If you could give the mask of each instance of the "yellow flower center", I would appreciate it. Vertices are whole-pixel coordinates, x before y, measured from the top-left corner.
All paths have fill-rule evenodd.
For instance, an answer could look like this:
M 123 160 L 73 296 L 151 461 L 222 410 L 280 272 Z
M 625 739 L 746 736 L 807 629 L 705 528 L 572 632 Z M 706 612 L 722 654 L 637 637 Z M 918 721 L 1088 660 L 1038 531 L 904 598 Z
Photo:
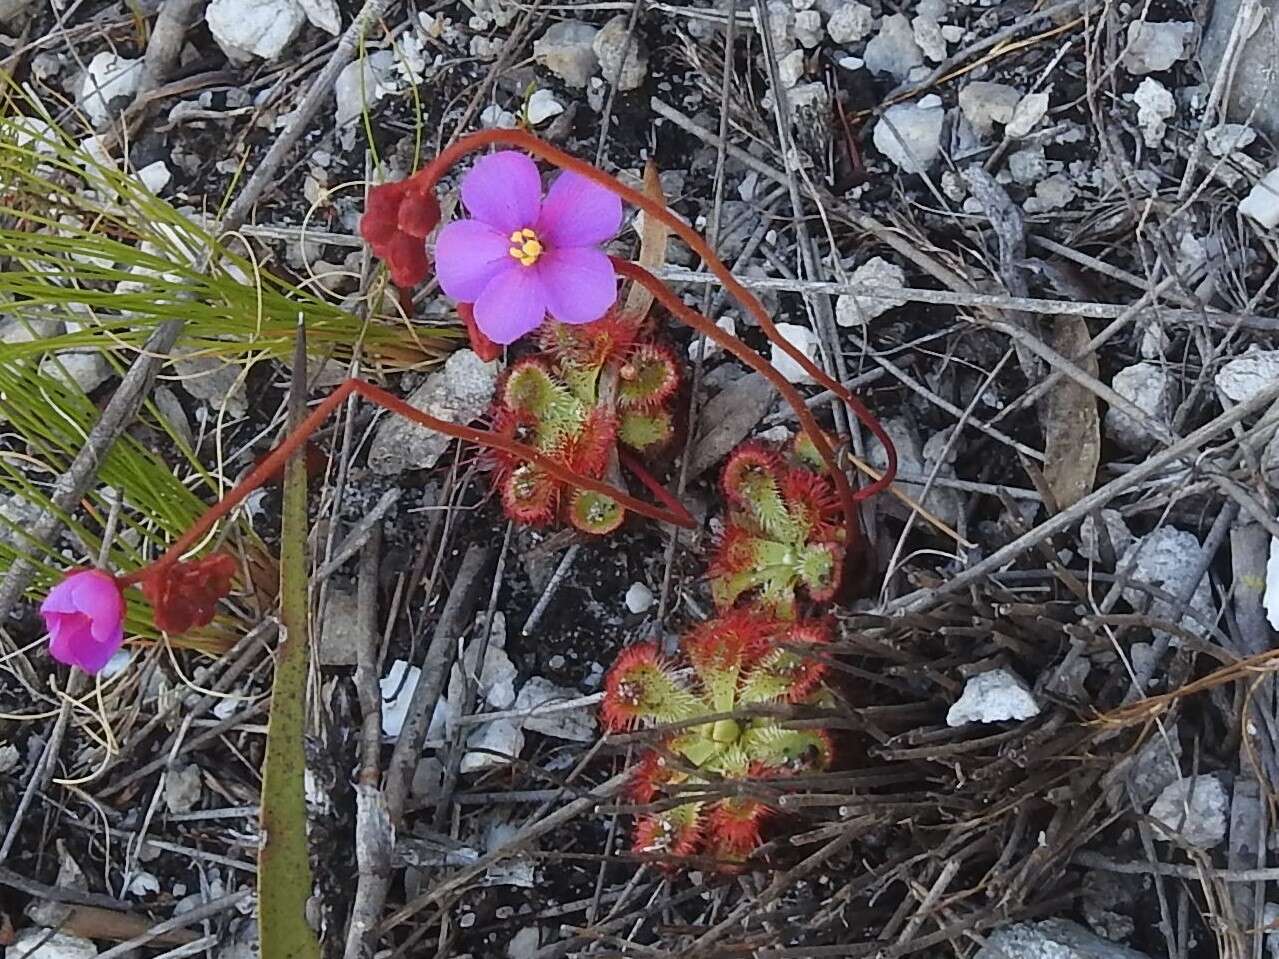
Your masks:
M 525 267 L 534 265 L 543 252 L 544 249 L 535 232 L 528 227 L 514 232 L 510 236 L 510 242 L 509 255 L 517 260 Z

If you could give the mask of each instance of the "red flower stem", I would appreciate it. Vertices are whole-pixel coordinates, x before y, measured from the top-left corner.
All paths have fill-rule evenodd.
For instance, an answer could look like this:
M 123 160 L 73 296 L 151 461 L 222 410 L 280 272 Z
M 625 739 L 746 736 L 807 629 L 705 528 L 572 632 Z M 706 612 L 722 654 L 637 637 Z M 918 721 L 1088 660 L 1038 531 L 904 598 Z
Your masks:
M 640 265 L 614 257 L 612 261 L 616 270 L 622 275 L 646 288 L 662 306 L 688 326 L 708 337 L 753 369 L 765 376 L 793 408 L 806 432 L 817 442 L 826 443 L 825 435 L 797 391 L 770 363 L 740 340 L 718 327 L 706 317 L 689 307 L 668 287 Z M 850 545 L 857 543 L 860 537 L 860 528 L 856 520 L 855 498 L 845 473 L 836 467 L 830 470 L 839 495 Z M 826 447 L 831 459 L 827 461 L 829 468 L 834 456 Z
M 253 491 L 269 481 L 345 399 L 353 393 L 411 421 L 458 439 L 499 450 L 534 464 L 567 485 L 583 488 L 611 497 L 627 509 L 650 518 L 691 529 L 697 524 L 686 509 L 662 490 L 658 495 L 664 506 L 649 504 L 596 479 L 576 473 L 524 444 L 489 431 L 476 429 L 440 420 L 415 408 L 387 391 L 359 379 L 347 379 L 319 404 L 298 427 L 252 469 L 248 475 L 208 510 L 153 563 L 117 578 L 122 587 L 137 583 L 152 570 L 175 563 L 218 522 L 245 500 Z
M 656 499 L 674 511 L 683 509 L 678 500 L 673 497 L 657 479 L 652 476 L 636 457 L 625 450 L 619 448 L 619 461 L 624 466 L 649 490 Z
M 808 429 L 814 444 L 837 484 L 847 523 L 851 531 L 854 518 L 849 504 L 867 499 L 887 488 L 895 477 L 897 466 L 896 449 L 877 419 L 861 401 L 781 335 L 759 299 L 736 279 L 703 237 L 673 214 L 664 204 L 624 184 L 595 167 L 552 146 L 525 131 L 496 129 L 472 133 L 447 146 L 435 159 L 413 176 L 422 178 L 422 189 L 433 189 L 445 172 L 467 155 L 491 145 L 505 145 L 520 148 L 563 169 L 572 171 L 607 189 L 662 222 L 692 249 L 742 306 L 751 314 L 767 337 L 806 371 L 813 379 L 837 395 L 884 447 L 888 462 L 883 476 L 854 494 L 822 430 Z M 802 400 L 768 363 L 766 371 L 749 360 L 737 349 L 729 345 L 729 339 L 757 357 L 743 342 L 722 332 L 712 336 L 713 324 L 694 327 L 771 379 L 806 426 L 812 421 Z M 664 300 L 664 304 L 683 321 L 689 324 L 689 310 L 675 311 Z

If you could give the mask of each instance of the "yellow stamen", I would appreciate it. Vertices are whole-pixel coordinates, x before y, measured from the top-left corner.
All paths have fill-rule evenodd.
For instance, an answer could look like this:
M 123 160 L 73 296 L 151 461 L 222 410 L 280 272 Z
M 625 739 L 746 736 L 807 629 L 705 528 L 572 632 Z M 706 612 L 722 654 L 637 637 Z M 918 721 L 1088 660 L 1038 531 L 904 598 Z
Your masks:
M 524 266 L 532 266 L 542 254 L 544 249 L 535 232 L 529 228 L 525 228 L 513 232 L 510 236 L 511 247 L 509 249 L 509 255 L 516 259 Z

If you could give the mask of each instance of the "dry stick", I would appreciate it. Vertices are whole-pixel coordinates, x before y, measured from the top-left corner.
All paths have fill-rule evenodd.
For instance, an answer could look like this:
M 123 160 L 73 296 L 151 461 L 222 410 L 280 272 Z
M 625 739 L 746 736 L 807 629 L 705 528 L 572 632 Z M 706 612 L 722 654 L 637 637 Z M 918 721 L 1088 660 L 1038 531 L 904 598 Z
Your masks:
M 507 857 L 516 854 L 528 843 L 568 822 L 580 814 L 593 810 L 601 800 L 609 797 L 621 787 L 630 773 L 620 773 L 592 789 L 589 794 L 569 802 L 548 815 L 529 824 L 519 830 L 504 844 L 406 904 L 386 919 L 379 929 L 383 933 L 398 926 L 424 908 L 444 898 L 484 873 L 493 865 Z
M 1271 385 L 1243 403 L 1223 413 L 1176 443 L 1138 465 L 1129 472 L 1098 489 L 1063 511 L 999 549 L 982 561 L 957 574 L 940 586 L 918 590 L 888 603 L 882 611 L 891 613 L 920 612 L 933 607 L 944 597 L 975 584 L 1050 536 L 1066 529 L 1094 510 L 1160 472 L 1169 464 L 1197 450 L 1202 445 L 1246 418 L 1264 409 L 1279 396 L 1279 386 Z
M 195 907 L 157 924 L 145 932 L 113 947 L 100 954 L 97 959 L 119 959 L 132 954 L 137 949 L 172 931 L 186 928 L 195 923 L 203 921 L 237 906 L 253 896 L 253 890 L 243 889 Z
M 1144 861 L 1116 861 L 1094 851 L 1082 850 L 1072 856 L 1071 863 L 1091 869 L 1127 875 L 1158 875 L 1195 880 L 1214 880 L 1230 883 L 1279 882 L 1279 867 L 1248 869 L 1220 869 L 1197 866 Z
M 485 546 L 473 543 L 465 554 L 425 655 L 402 729 L 393 751 L 385 776 L 384 791 L 388 813 L 393 824 L 400 821 L 413 775 L 421 756 L 433 710 L 445 686 L 457 641 L 473 616 L 477 598 L 475 587 L 489 561 L 491 551 Z
M 48 547 L 62 527 L 61 515 L 69 515 L 90 489 L 111 446 L 137 414 L 167 353 L 172 349 L 186 322 L 175 318 L 160 325 L 149 338 L 88 435 L 83 447 L 54 486 L 51 497 L 54 510 L 42 513 L 29 530 L 28 539 Z M 280 138 L 273 144 L 218 225 L 218 233 L 238 228 L 267 187 L 276 183 L 277 170 L 323 102 L 332 95 L 334 79 L 350 61 L 366 28 L 380 18 L 390 0 L 368 0 L 342 37 L 324 70 L 317 76 Z M 0 587 L 0 623 L 4 623 L 29 584 L 36 567 L 28 560 L 18 557 L 10 567 Z M 206 252 L 200 269 L 207 269 L 210 255 Z
M 372 525 L 361 555 L 357 588 L 359 633 L 354 681 L 362 715 L 360 739 L 360 768 L 356 785 L 356 815 L 354 843 L 358 877 L 345 946 L 344 959 L 356 959 L 373 954 L 376 944 L 368 938 L 380 918 L 391 879 L 394 832 L 384 795 L 379 788 L 381 737 L 381 703 L 377 663 L 378 649 L 378 571 L 381 554 L 381 525 Z

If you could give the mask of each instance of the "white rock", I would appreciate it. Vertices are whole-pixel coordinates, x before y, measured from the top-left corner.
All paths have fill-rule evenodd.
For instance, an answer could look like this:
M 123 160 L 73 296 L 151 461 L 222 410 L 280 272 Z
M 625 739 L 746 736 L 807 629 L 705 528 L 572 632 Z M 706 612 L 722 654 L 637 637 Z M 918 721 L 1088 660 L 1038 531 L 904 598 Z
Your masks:
M 1238 205 L 1238 212 L 1249 217 L 1267 229 L 1274 228 L 1279 222 L 1279 167 L 1267 173 L 1257 184 L 1253 186 L 1249 193 Z
M 838 59 L 837 64 L 842 68 L 851 71 L 859 70 L 865 67 L 864 60 L 858 57 L 852 56 L 843 56 Z
M 1138 106 L 1137 122 L 1142 131 L 1145 144 L 1149 147 L 1157 147 L 1162 143 L 1168 120 L 1176 114 L 1176 106 L 1172 93 L 1157 80 L 1148 77 L 1143 80 L 1133 95 L 1133 100 Z
M 699 336 L 688 345 L 688 354 L 690 361 L 696 362 L 703 349 L 705 350 L 703 358 L 708 358 L 722 352 L 723 348 L 708 338 L 703 342 Z M 736 336 L 736 319 L 732 314 L 722 317 L 716 322 L 716 326 L 732 335 Z
M 148 191 L 158 195 L 171 180 L 172 174 L 164 160 L 158 160 L 137 171 L 136 177 Z
M 86 350 L 68 350 L 60 352 L 56 357 L 50 356 L 41 363 L 41 373 L 73 385 L 88 393 L 93 392 L 113 375 L 111 368 L 102 355 L 96 351 Z
M 939 63 L 946 59 L 947 53 L 947 45 L 940 26 L 936 19 L 924 13 L 913 18 L 911 22 L 915 42 L 928 60 Z
M 0 746 L 0 774 L 6 774 L 10 773 L 17 768 L 21 755 L 16 747 L 7 743 Z
M 863 56 L 867 69 L 876 74 L 888 73 L 900 82 L 906 80 L 912 68 L 924 64 L 924 55 L 915 41 L 910 21 L 902 14 L 894 14 L 883 18 L 879 32 L 867 45 Z
M 815 333 L 807 327 L 788 323 L 780 323 L 775 325 L 779 336 L 811 359 L 816 358 L 818 347 L 818 339 Z M 813 382 L 806 371 L 790 356 L 777 345 L 772 344 L 770 357 L 771 363 L 786 380 L 794 384 L 804 384 Z
M 795 25 L 797 8 L 785 0 L 767 0 L 767 22 L 775 54 L 780 56 L 792 50 L 796 44 Z
M 1117 569 L 1135 583 L 1144 583 L 1172 597 L 1180 597 L 1193 587 L 1193 593 L 1185 615 L 1178 626 L 1196 635 L 1205 636 L 1210 631 L 1204 623 L 1213 623 L 1216 618 L 1210 583 L 1206 575 L 1192 583 L 1192 578 L 1202 558 L 1202 547 L 1194 534 L 1165 525 L 1134 541 L 1121 556 Z M 1136 586 L 1123 589 L 1124 600 L 1135 610 L 1159 619 L 1175 622 L 1172 603 L 1152 598 L 1149 592 Z M 1180 637 L 1162 630 L 1153 630 L 1155 638 L 1167 636 L 1174 647 L 1180 645 Z
M 1214 775 L 1200 775 L 1180 779 L 1167 786 L 1151 806 L 1148 814 L 1156 824 L 1154 835 L 1157 840 L 1166 841 L 1178 839 L 1196 848 L 1207 849 L 1217 846 L 1225 838 L 1230 800 L 1221 781 Z
M 1210 153 L 1217 157 L 1225 157 L 1236 151 L 1244 149 L 1256 140 L 1257 134 L 1252 128 L 1243 124 L 1233 123 L 1223 123 L 1206 131 L 1205 136 L 1206 145 Z
M 898 306 L 905 305 L 908 301 L 904 299 L 859 296 L 854 293 L 843 293 L 836 299 L 835 314 L 838 325 L 847 327 L 863 325 L 867 322 Z M 892 287 L 905 287 L 905 275 L 903 269 L 877 255 L 859 266 L 850 277 L 850 285 L 857 286 Z
M 1279 351 L 1253 350 L 1226 363 L 1217 373 L 1214 379 L 1216 387 L 1223 396 L 1237 403 L 1246 402 L 1279 380 Z
M 1021 922 L 999 928 L 988 934 L 985 945 L 975 953 L 973 959 L 1149 959 L 1145 954 L 1101 937 L 1075 922 L 1062 919 L 1053 919 L 1036 922 Z
M 452 667 L 446 696 L 452 716 L 459 714 L 464 706 L 463 701 L 468 683 L 463 670 L 470 674 L 469 684 L 493 710 L 505 710 L 511 707 L 516 697 L 514 686 L 517 670 L 505 650 L 506 640 L 506 622 L 504 613 L 495 612 L 486 645 L 477 637 L 467 645 L 463 664 L 455 663 Z M 476 672 L 481 646 L 485 646 L 483 668 Z M 482 627 L 482 616 L 477 619 L 477 627 Z
M 524 746 L 524 736 L 520 727 L 510 720 L 499 719 L 481 725 L 468 737 L 467 744 L 469 750 L 463 757 L 460 768 L 461 773 L 469 773 L 496 766 L 505 765 L 518 756 Z
M 592 742 L 596 737 L 596 723 L 593 710 L 589 705 L 572 709 L 563 709 L 519 718 L 523 728 L 554 738 L 578 742 Z M 561 703 L 581 698 L 575 690 L 560 686 L 545 677 L 533 676 L 524 684 L 512 708 L 521 711 L 526 711 L 550 704 Z
M 810 9 L 797 12 L 794 18 L 794 36 L 803 48 L 810 49 L 817 47 L 821 42 L 823 35 L 821 15 L 817 10 Z
M 480 124 L 485 129 L 513 129 L 517 127 L 519 122 L 517 117 L 512 113 L 506 110 L 497 103 L 487 105 L 480 113 Z
M 958 92 L 958 105 L 963 115 L 979 136 L 988 136 L 993 130 L 993 123 L 1005 125 L 1011 120 L 1021 98 L 1020 91 L 1007 84 L 984 81 L 975 81 L 967 84 Z
M 1134 540 L 1134 536 L 1128 528 L 1120 512 L 1112 509 L 1101 509 L 1101 515 L 1113 554 L 1118 559 Z M 1101 541 L 1094 517 L 1091 512 L 1080 524 L 1079 535 L 1079 551 L 1082 556 L 1095 562 L 1101 561 Z
M 534 44 L 534 59 L 573 88 L 585 88 L 600 64 L 592 43 L 599 31 L 596 27 L 579 21 L 569 20 L 553 24 Z
M 498 361 L 484 363 L 472 350 L 464 349 L 451 354 L 442 371 L 432 375 L 406 399 L 410 405 L 437 418 L 460 424 L 469 423 L 483 413 L 491 401 L 499 370 Z M 367 456 L 369 468 L 380 475 L 393 475 L 409 469 L 431 468 L 451 443 L 451 438 L 399 417 L 390 416 L 381 420 Z
M 94 126 L 98 126 L 112 116 L 111 103 L 117 98 L 131 98 L 135 95 L 142 77 L 142 60 L 125 58 L 108 51 L 104 51 L 95 55 L 89 63 L 82 84 L 80 94 L 80 105 Z
M 541 939 L 539 929 L 535 924 L 519 929 L 511 938 L 507 947 L 507 959 L 534 959 L 539 948 Z
M 1027 198 L 1023 205 L 1026 213 L 1038 213 L 1062 208 L 1069 204 L 1077 194 L 1076 188 L 1069 178 L 1062 174 L 1058 173 L 1039 181 L 1035 185 L 1034 196 Z
M 127 649 L 120 649 L 113 654 L 97 675 L 100 679 L 105 681 L 123 672 L 133 660 L 133 654 Z
M 557 115 L 563 113 L 564 107 L 551 91 L 543 88 L 537 90 L 529 97 L 526 107 L 527 119 L 533 126 L 537 126 Z
M 98 955 L 98 951 L 94 943 L 90 940 L 36 926 L 29 926 L 18 931 L 12 943 L 5 948 L 5 959 L 92 959 Z
M 166 807 L 171 814 L 179 814 L 191 811 L 202 796 L 202 773 L 200 767 L 194 764 L 188 765 L 168 770 L 165 775 L 164 798 Z
M 624 92 L 638 89 L 648 76 L 648 53 L 645 43 L 637 31 L 628 36 L 629 17 L 625 14 L 619 14 L 608 21 L 593 39 L 593 50 L 598 60 L 601 74 L 608 83 L 616 83 L 617 89 Z
M 873 21 L 872 9 L 864 3 L 854 1 L 842 3 L 831 13 L 827 23 L 827 31 L 832 41 L 839 45 L 851 44 L 861 40 L 871 32 Z
M 1125 368 L 1116 373 L 1112 381 L 1112 388 L 1157 422 L 1167 425 L 1171 420 L 1173 382 L 1163 366 L 1147 362 L 1141 362 Z M 1118 409 L 1108 409 L 1105 418 L 1106 431 L 1124 448 L 1136 452 L 1148 450 L 1155 440 L 1145 427 Z
M 781 58 L 778 62 L 778 75 L 781 86 L 786 89 L 794 87 L 803 76 L 805 68 L 805 52 L 801 49 L 795 49 Z
M 939 157 L 941 150 L 941 135 L 945 114 L 940 99 L 932 94 L 916 102 L 899 103 L 889 107 L 873 129 L 873 141 L 877 149 L 906 174 L 922 173 Z
M 644 583 L 634 582 L 628 589 L 625 595 L 624 602 L 629 612 L 637 615 L 647 612 L 652 606 L 654 602 L 654 597 L 652 592 Z
M 141 871 L 132 877 L 128 885 L 128 893 L 135 898 L 142 898 L 160 891 L 160 881 L 154 874 L 146 871 Z
M 418 667 L 409 665 L 405 660 L 397 659 L 391 664 L 386 676 L 379 680 L 379 685 L 382 702 L 381 707 L 382 734 L 395 739 L 400 735 L 414 691 L 418 683 L 421 673 Z
M 241 63 L 255 56 L 269 61 L 278 58 L 299 33 L 308 17 L 296 0 L 212 0 L 207 9 L 205 19 L 215 40 L 230 59 Z
M 358 59 L 350 63 L 340 71 L 334 83 L 336 106 L 335 123 L 340 127 L 352 124 L 361 116 L 366 106 L 371 108 L 390 91 L 386 85 L 394 73 L 396 64 L 395 55 L 388 49 Z
M 1196 26 L 1191 22 L 1165 22 L 1151 23 L 1138 20 L 1128 23 L 1126 48 L 1121 61 L 1126 70 L 1132 75 L 1142 75 L 1169 69 L 1172 65 L 1185 56 L 1187 45 L 1194 37 Z
M 1012 720 L 1020 721 L 1037 716 L 1040 708 L 1030 690 L 1020 678 L 1006 669 L 996 669 L 968 678 L 960 698 L 948 710 L 946 723 L 953 728 L 973 723 L 991 723 Z
M 1279 629 L 1279 538 L 1271 536 L 1266 571 L 1266 580 L 1263 598 L 1263 605 L 1267 613 L 1267 619 L 1272 628 Z
M 1020 139 L 1029 135 L 1046 114 L 1049 103 L 1049 95 L 1046 91 L 1026 95 L 1019 100 L 1005 128 L 1005 135 L 1013 139 Z
M 311 24 L 333 36 L 337 36 L 341 31 L 341 20 L 340 13 L 336 0 L 296 0 Z

